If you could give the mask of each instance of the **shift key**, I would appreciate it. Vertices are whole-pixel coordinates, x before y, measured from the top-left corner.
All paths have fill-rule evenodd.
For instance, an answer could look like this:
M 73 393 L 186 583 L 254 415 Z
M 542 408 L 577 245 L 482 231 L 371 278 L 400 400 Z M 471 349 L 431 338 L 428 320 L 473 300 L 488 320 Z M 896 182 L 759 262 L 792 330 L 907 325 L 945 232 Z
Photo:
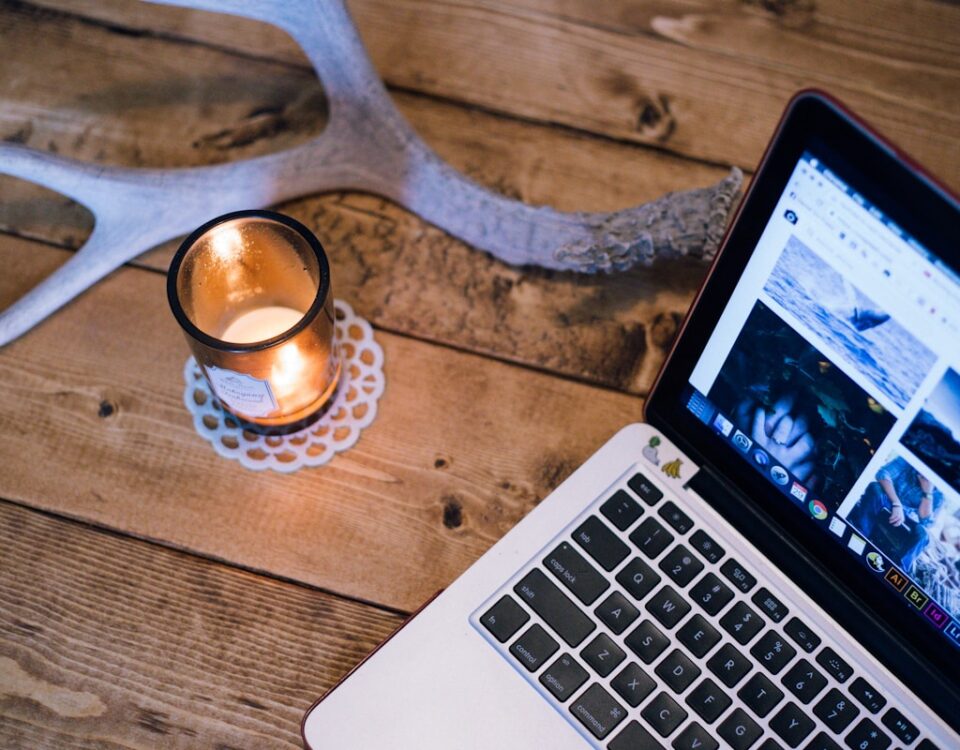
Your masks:
M 571 647 L 578 646 L 597 625 L 586 615 L 539 569 L 533 569 L 514 586 L 515 593 L 524 601 Z

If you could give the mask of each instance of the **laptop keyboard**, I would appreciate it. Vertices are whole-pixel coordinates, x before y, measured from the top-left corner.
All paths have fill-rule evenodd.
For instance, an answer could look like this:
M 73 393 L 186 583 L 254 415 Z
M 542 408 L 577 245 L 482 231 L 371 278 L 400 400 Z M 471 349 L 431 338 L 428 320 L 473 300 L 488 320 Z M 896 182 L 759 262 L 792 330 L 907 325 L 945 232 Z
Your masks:
M 893 747 L 938 750 L 895 703 L 896 696 L 880 693 L 762 582 L 760 572 L 750 570 L 736 559 L 736 550 L 726 550 L 642 473 L 635 473 L 621 487 L 603 497 L 470 617 L 477 628 L 523 676 L 596 747 L 608 750 L 714 750 L 722 746 L 735 749 L 882 750 Z

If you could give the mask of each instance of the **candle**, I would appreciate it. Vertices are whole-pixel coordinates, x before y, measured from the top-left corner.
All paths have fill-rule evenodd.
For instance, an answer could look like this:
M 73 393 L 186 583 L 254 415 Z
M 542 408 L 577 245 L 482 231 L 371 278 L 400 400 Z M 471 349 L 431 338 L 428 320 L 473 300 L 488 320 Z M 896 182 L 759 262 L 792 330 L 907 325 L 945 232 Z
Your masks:
M 255 429 L 285 431 L 297 428 L 317 417 L 331 400 L 339 381 L 340 359 L 334 336 L 333 300 L 327 259 L 316 237 L 294 219 L 266 211 L 243 211 L 221 217 L 201 227 L 184 241 L 173 260 L 168 277 L 168 295 L 172 309 L 203 372 L 222 406 Z

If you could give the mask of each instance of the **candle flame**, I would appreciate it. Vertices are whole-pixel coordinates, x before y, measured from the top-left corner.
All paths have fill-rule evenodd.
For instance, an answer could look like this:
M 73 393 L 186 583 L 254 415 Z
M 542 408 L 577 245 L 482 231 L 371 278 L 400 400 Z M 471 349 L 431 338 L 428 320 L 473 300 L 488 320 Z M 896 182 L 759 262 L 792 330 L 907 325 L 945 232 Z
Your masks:
M 297 345 L 293 343 L 287 343 L 276 352 L 276 360 L 272 368 L 270 381 L 278 397 L 287 397 L 297 392 L 297 386 L 302 384 L 307 362 Z

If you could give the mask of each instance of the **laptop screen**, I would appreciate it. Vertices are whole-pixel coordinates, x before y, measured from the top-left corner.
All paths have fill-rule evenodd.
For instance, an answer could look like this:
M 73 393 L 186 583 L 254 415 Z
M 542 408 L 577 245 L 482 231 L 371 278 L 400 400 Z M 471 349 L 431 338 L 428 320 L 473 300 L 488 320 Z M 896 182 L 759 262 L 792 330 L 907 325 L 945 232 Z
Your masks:
M 866 186 L 852 183 L 840 160 L 826 151 L 806 150 L 796 164 L 742 276 L 695 365 L 683 396 L 686 408 L 710 429 L 716 441 L 725 441 L 788 502 L 802 507 L 810 523 L 873 572 L 876 587 L 891 587 L 905 607 L 960 649 L 960 345 L 960 277 L 874 204 Z

